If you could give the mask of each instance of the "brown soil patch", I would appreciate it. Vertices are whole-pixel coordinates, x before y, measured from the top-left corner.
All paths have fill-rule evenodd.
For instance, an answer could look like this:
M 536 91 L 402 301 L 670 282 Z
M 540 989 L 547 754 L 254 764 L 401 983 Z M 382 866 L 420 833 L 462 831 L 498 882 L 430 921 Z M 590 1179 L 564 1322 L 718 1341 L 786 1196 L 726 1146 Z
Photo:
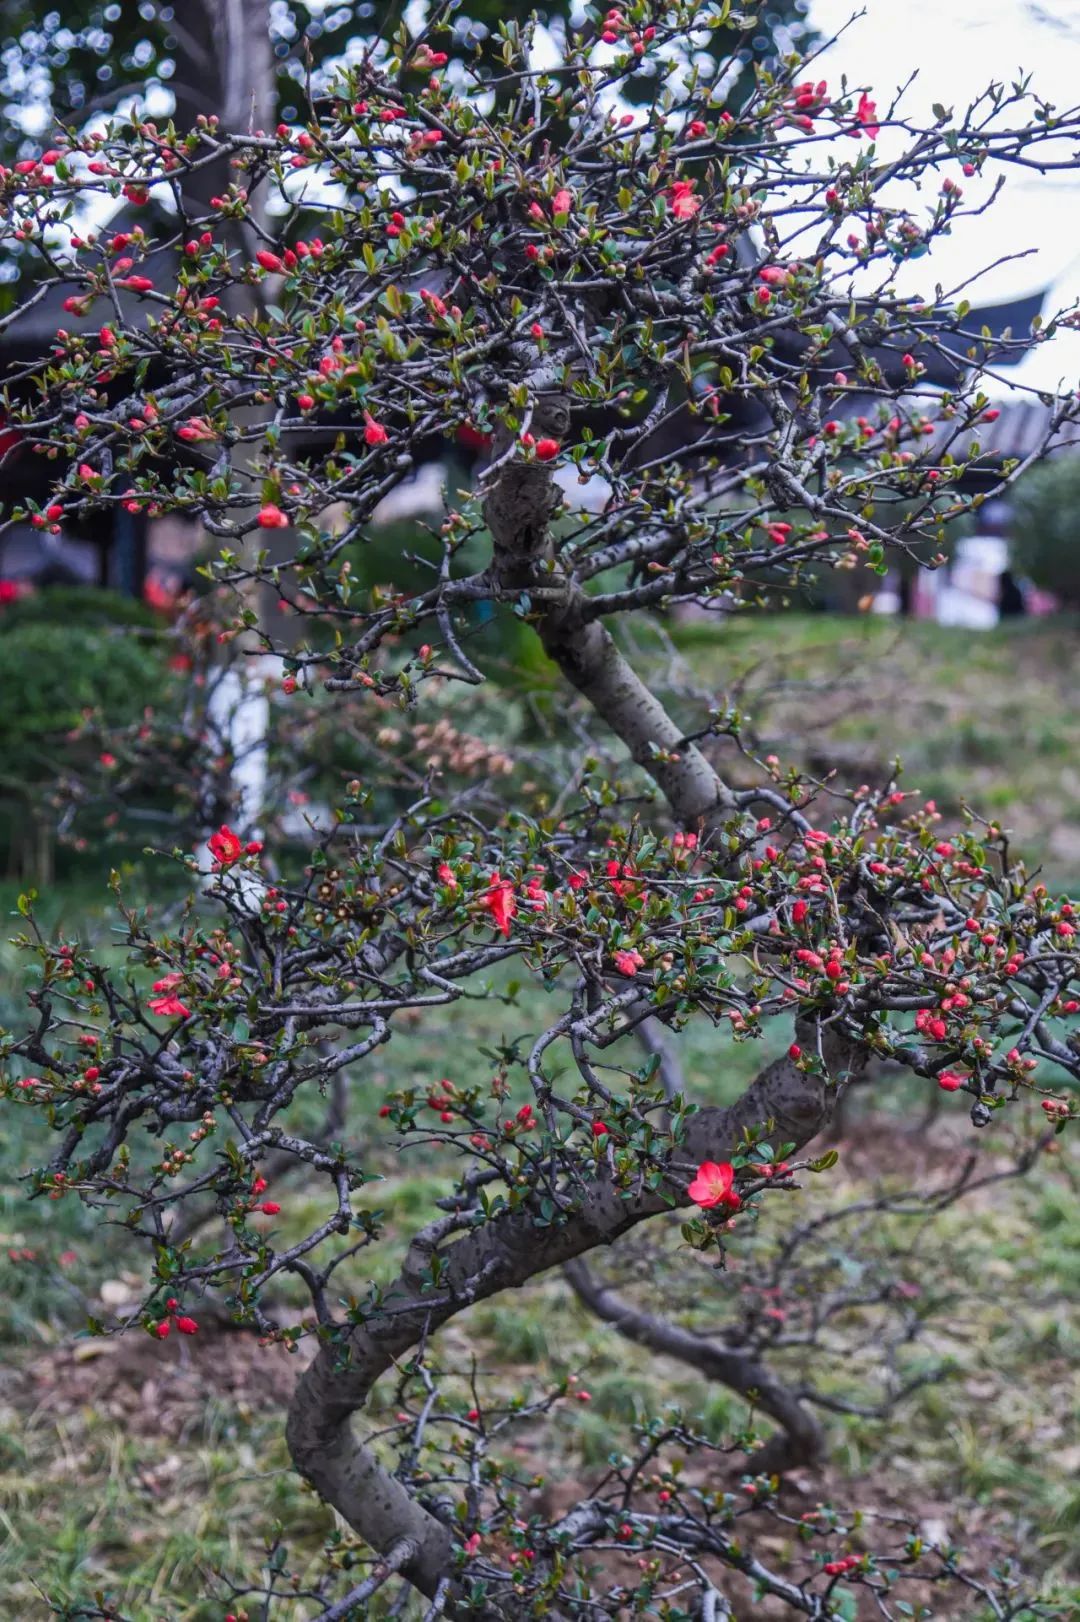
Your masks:
M 211 1398 L 225 1399 L 249 1411 L 286 1408 L 304 1359 L 275 1347 L 260 1347 L 253 1335 L 242 1333 L 205 1334 L 159 1342 L 137 1331 L 110 1338 L 77 1341 L 39 1355 L 33 1363 L 12 1371 L 3 1380 L 2 1395 L 24 1412 L 68 1414 L 89 1408 L 102 1417 L 122 1423 L 128 1433 L 158 1435 L 165 1431 L 176 1438 L 201 1425 Z

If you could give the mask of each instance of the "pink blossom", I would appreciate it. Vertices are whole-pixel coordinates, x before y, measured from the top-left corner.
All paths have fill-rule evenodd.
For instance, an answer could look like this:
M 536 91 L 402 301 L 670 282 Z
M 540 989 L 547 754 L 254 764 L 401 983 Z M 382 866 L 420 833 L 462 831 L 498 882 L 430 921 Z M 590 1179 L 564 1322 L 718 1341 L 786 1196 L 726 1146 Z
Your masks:
M 702 1162 L 694 1179 L 689 1185 L 687 1192 L 690 1199 L 702 1208 L 707 1210 L 722 1204 L 736 1210 L 741 1202 L 734 1188 L 734 1169 L 731 1163 Z

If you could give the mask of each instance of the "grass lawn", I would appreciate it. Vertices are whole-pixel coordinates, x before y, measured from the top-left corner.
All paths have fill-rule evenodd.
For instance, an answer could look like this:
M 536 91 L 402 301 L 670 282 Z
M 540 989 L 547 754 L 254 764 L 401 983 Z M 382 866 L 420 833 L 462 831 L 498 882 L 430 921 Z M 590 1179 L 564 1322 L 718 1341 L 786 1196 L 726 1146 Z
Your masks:
M 277 1522 L 286 1527 L 291 1572 L 317 1571 L 334 1519 L 289 1472 L 281 1412 L 296 1373 L 295 1360 L 234 1333 L 86 1340 L 78 1332 L 100 1297 L 114 1310 L 137 1293 L 138 1279 L 120 1236 L 72 1201 L 26 1203 L 18 1175 L 46 1152 L 36 1117 L 6 1105 L 0 1147 L 0 1615 L 35 1622 L 100 1592 L 135 1622 L 220 1622 L 233 1606 L 208 1573 L 251 1576 Z M 948 1533 L 983 1566 L 1013 1551 L 1043 1585 L 1049 1618 L 1080 1616 L 1080 1187 L 1075 1160 L 1064 1151 L 1043 1157 L 1028 1178 L 978 1193 L 932 1220 L 884 1219 L 824 1259 L 839 1277 L 869 1253 L 918 1282 L 925 1325 L 909 1354 L 934 1372 L 891 1419 L 825 1413 L 831 1458 L 822 1473 L 797 1472 L 789 1491 L 798 1512 L 825 1500 L 899 1510 Z M 792 616 L 676 630 L 672 647 L 655 642 L 655 677 L 741 704 L 752 716 L 763 748 L 859 783 L 899 753 L 906 779 L 956 816 L 965 795 L 1012 827 L 1057 885 L 1080 880 L 1080 728 L 1073 671 L 1080 629 L 1055 621 L 978 635 L 930 626 Z M 505 1399 L 577 1373 L 592 1401 L 565 1405 L 545 1432 L 524 1429 L 514 1444 L 523 1473 L 543 1476 L 535 1501 L 556 1509 L 583 1493 L 639 1416 L 679 1401 L 719 1440 L 746 1427 L 746 1405 L 684 1367 L 637 1348 L 586 1314 L 559 1275 L 459 1316 L 437 1339 L 433 1355 L 459 1374 L 474 1360 Z M 461 1003 L 439 1012 L 438 1023 L 403 1028 L 355 1078 L 349 1132 L 379 1175 L 357 1198 L 384 1211 L 392 1241 L 352 1283 L 386 1276 L 450 1171 L 424 1150 L 397 1152 L 371 1107 L 386 1087 L 463 1068 L 477 1050 L 536 1027 L 551 1005 L 529 989 L 515 1002 Z M 954 1098 L 922 1135 L 912 1131 L 927 1102 L 923 1086 L 888 1079 L 853 1111 L 836 1169 L 796 1196 L 800 1216 L 901 1182 L 940 1185 L 974 1145 L 989 1170 L 1007 1150 L 1003 1138 L 976 1140 Z M 662 1276 L 664 1309 L 698 1327 L 725 1321 L 791 1210 L 786 1197 L 772 1201 L 759 1229 L 733 1234 L 728 1274 L 716 1276 L 681 1246 L 676 1223 L 648 1238 L 670 1255 Z M 679 1055 L 695 1098 L 724 1101 L 788 1038 L 777 1028 L 765 1049 L 692 1026 L 679 1041 Z M 839 1346 L 812 1371 L 826 1393 L 872 1396 L 878 1371 L 872 1316 L 853 1314 Z M 605 1262 L 639 1301 L 657 1301 L 644 1239 Z M 95 906 L 83 883 L 42 898 L 47 922 L 74 928 Z M 283 1235 L 299 1234 L 323 1196 L 296 1182 L 281 1190 Z M 18 1018 L 18 957 L 0 943 L 0 1023 Z M 391 1419 L 398 1398 L 385 1380 L 370 1414 L 376 1423 Z M 303 1622 L 312 1608 L 300 1601 L 273 1611 L 273 1622 Z M 468 1406 L 463 1380 L 445 1384 L 449 1404 Z M 800 1376 L 800 1353 L 787 1351 L 776 1367 Z M 934 1612 L 937 1617 L 979 1617 L 975 1605 Z M 745 1603 L 737 1622 L 773 1613 Z
M 1076 700 L 1080 650 L 1080 623 L 1068 619 L 1023 620 L 983 633 L 918 622 L 904 624 L 871 614 L 858 619 L 818 615 L 750 615 L 721 625 L 687 624 L 673 630 L 676 662 L 658 648 L 655 668 L 677 684 L 706 694 L 715 705 L 727 698 L 747 712 L 760 750 L 823 774 L 832 768 L 845 785 L 881 777 L 895 757 L 903 762 L 903 782 L 956 816 L 965 802 L 1010 829 L 1029 864 L 1040 863 L 1053 886 L 1080 886 L 1080 707 Z

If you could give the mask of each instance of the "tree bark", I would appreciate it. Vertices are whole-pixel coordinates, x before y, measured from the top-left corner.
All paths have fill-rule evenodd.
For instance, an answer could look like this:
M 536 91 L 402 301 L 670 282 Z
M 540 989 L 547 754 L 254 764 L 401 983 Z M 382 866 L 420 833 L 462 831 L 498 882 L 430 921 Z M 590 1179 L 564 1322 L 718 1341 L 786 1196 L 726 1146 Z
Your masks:
M 679 1360 L 751 1401 L 782 1428 L 751 1458 L 755 1473 L 773 1474 L 818 1463 L 824 1455 L 825 1441 L 823 1426 L 791 1390 L 754 1356 L 726 1346 L 715 1338 L 702 1336 L 640 1309 L 594 1277 L 581 1257 L 567 1264 L 562 1271 L 584 1306 L 627 1338 L 658 1353 Z

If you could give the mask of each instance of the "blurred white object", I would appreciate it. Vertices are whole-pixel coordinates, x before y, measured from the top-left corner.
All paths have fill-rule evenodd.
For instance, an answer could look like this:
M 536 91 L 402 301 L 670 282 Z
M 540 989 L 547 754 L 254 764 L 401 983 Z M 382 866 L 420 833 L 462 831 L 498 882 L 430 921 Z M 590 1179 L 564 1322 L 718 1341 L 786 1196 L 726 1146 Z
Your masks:
M 998 623 L 998 593 L 1000 576 L 1008 565 L 1007 543 L 999 536 L 977 535 L 959 540 L 947 578 L 942 577 L 937 596 L 937 619 L 941 625 L 990 630 Z

